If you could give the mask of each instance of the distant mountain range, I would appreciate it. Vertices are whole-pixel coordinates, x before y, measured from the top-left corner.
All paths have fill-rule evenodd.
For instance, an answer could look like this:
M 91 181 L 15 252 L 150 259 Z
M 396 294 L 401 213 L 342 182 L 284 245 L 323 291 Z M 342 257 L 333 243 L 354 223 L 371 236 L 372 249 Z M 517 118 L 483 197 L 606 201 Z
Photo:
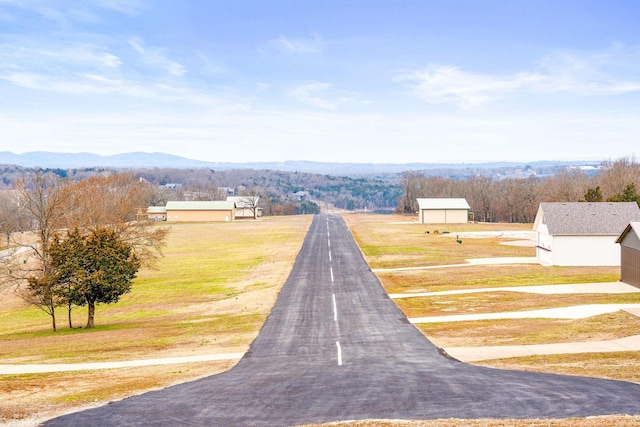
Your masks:
M 15 165 L 25 167 L 31 167 L 68 169 L 102 167 L 113 168 L 210 168 L 216 170 L 251 169 L 262 170 L 278 170 L 288 172 L 302 172 L 335 175 L 365 175 L 398 173 L 411 170 L 448 170 L 509 169 L 530 167 L 587 166 L 595 166 L 601 162 L 589 161 L 542 161 L 526 163 L 511 162 L 467 163 L 454 164 L 434 163 L 381 164 L 375 163 L 342 163 L 299 161 L 233 163 L 223 162 L 206 162 L 163 153 L 134 152 L 105 156 L 89 153 L 63 153 L 38 151 L 19 154 L 8 152 L 0 152 L 0 165 Z

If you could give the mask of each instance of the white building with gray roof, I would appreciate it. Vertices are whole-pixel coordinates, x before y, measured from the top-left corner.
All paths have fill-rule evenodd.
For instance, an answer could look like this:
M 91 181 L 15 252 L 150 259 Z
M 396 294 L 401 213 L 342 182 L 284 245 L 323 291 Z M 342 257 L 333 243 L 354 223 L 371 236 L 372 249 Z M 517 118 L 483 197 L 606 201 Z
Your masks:
M 536 255 L 542 264 L 560 266 L 619 266 L 621 261 L 620 248 L 616 243 L 616 239 L 629 223 L 635 221 L 640 221 L 640 209 L 635 202 L 557 202 L 553 203 L 541 203 L 536 216 L 533 228 L 537 233 Z

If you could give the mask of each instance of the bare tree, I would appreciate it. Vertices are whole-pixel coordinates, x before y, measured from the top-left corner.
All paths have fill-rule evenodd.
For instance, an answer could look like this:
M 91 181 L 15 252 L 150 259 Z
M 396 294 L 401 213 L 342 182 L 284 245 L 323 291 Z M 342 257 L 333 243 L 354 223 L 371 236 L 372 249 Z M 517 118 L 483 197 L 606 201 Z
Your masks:
M 147 202 L 154 190 L 148 183 L 139 180 L 131 174 L 119 174 L 106 177 L 93 177 L 80 182 L 74 187 L 75 209 L 73 213 L 73 220 L 69 221 L 69 226 L 87 230 L 94 230 L 100 227 L 106 227 L 117 233 L 124 242 L 132 247 L 135 254 L 143 265 L 150 265 L 160 254 L 163 247 L 168 229 L 145 221 L 137 221 L 136 214 L 139 209 L 146 209 Z
M 494 217 L 492 207 L 492 194 L 494 186 L 493 180 L 487 176 L 478 175 L 468 179 L 466 183 L 466 198 L 472 209 L 475 219 L 479 221 L 486 222 L 494 221 Z
M 6 279 L 15 284 L 19 295 L 29 303 L 39 308 L 51 316 L 53 330 L 56 330 L 55 308 L 62 303 L 55 295 L 54 288 L 56 284 L 53 270 L 50 263 L 49 247 L 57 230 L 66 226 L 68 215 L 73 209 L 70 182 L 51 174 L 36 173 L 27 177 L 17 180 L 15 185 L 20 205 L 20 214 L 24 221 L 24 226 L 32 238 L 17 243 L 21 246 L 3 262 Z
M 537 194 L 540 200 L 546 202 L 575 202 L 581 199 L 590 186 L 591 181 L 588 175 L 583 171 L 579 169 L 565 169 L 554 176 L 543 179 L 538 187 Z
M 245 209 L 249 209 L 252 213 L 254 219 L 257 219 L 260 206 L 259 205 L 262 194 L 262 190 L 254 186 L 244 190 L 240 193 L 239 200 L 242 205 Z
M 417 212 L 419 208 L 416 198 L 423 197 L 426 182 L 426 178 L 423 173 L 415 171 L 402 172 L 401 183 L 404 191 L 402 197 L 399 202 L 398 211 L 407 214 L 413 214 Z
M 19 207 L 20 206 L 17 193 L 15 191 L 6 189 L 0 192 L 0 232 L 6 236 L 6 249 L 9 249 L 11 244 L 11 233 L 22 230 L 22 217 L 20 216 Z
M 637 162 L 634 156 L 617 159 L 614 161 L 607 161 L 603 163 L 603 169 L 596 178 L 596 180 L 601 188 L 603 197 L 606 199 L 621 193 L 625 190 L 628 185 L 633 183 L 638 188 L 640 188 L 640 163 Z

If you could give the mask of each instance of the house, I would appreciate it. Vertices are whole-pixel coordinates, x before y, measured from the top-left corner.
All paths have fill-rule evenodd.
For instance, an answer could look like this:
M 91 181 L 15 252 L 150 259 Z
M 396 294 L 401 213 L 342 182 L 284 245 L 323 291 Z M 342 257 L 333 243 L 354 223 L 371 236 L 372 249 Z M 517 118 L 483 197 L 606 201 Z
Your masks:
M 167 222 L 227 222 L 235 220 L 235 203 L 224 201 L 168 201 L 165 207 L 149 207 L 147 211 L 150 219 L 161 220 L 163 214 Z
M 640 221 L 640 209 L 635 202 L 600 202 L 596 203 L 584 202 L 557 202 L 555 203 L 541 203 L 535 219 L 533 228 L 537 233 L 536 255 L 542 264 L 560 266 L 615 266 L 620 265 L 620 250 L 616 243 L 616 239 L 629 223 L 633 221 Z
M 464 198 L 418 198 L 419 212 L 419 219 L 420 223 L 430 223 L 434 224 L 451 223 L 467 223 L 469 219 L 470 206 Z
M 640 222 L 630 222 L 615 241 L 620 244 L 621 258 L 621 281 L 640 288 Z
M 259 200 L 259 196 L 229 196 L 225 199 L 229 202 L 234 202 L 236 206 L 236 213 L 235 215 L 236 219 L 245 218 L 257 218 L 262 216 L 262 208 L 258 207 Z

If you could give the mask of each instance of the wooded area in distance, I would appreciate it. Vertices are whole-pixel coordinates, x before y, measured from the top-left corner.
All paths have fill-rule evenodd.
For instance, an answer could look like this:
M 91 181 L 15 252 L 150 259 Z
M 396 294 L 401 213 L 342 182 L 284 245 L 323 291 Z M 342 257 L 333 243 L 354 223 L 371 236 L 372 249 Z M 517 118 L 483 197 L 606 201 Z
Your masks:
M 0 166 L 0 197 L 8 197 L 17 179 L 34 172 L 49 173 L 61 178 L 77 182 L 96 176 L 102 177 L 126 173 L 148 184 L 146 206 L 161 206 L 170 200 L 224 200 L 231 192 L 237 195 L 258 195 L 264 215 L 285 215 L 317 213 L 321 205 L 351 211 L 415 213 L 417 209 L 416 198 L 435 197 L 465 197 L 469 203 L 477 221 L 488 222 L 533 222 L 539 202 L 575 201 L 584 200 L 587 192 L 598 188 L 603 201 L 622 194 L 630 184 L 640 189 L 640 166 L 634 156 L 601 162 L 598 168 L 585 169 L 575 166 L 561 166 L 540 176 L 535 169 L 525 168 L 512 175 L 504 174 L 504 170 L 486 169 L 485 173 L 477 169 L 466 175 L 433 176 L 432 171 L 408 171 L 404 173 L 350 176 L 341 176 L 311 173 L 245 169 L 230 170 L 154 168 L 150 169 L 120 169 L 98 168 L 66 169 L 38 169 L 15 166 Z

